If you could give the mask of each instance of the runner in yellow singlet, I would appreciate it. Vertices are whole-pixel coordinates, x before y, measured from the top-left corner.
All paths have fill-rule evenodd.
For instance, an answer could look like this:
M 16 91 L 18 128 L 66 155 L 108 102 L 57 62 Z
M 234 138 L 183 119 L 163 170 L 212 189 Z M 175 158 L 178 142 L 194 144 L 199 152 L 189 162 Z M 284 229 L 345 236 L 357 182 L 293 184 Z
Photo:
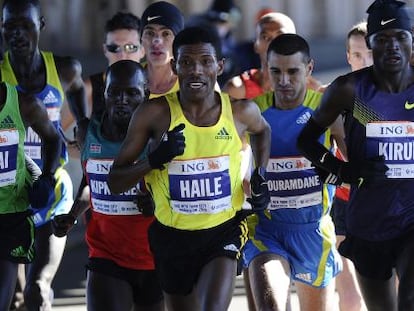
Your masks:
M 173 46 L 174 57 L 173 68 L 178 77 L 180 91 L 151 100 L 138 107 L 131 120 L 127 135 L 109 175 L 108 186 L 113 193 L 123 192 L 145 176 L 146 183 L 154 198 L 156 220 L 149 230 L 150 245 L 154 254 L 156 267 L 165 296 L 168 310 L 227 310 L 231 300 L 235 279 L 238 257 L 247 237 L 245 214 L 241 209 L 245 198 L 242 185 L 245 172 L 241 168 L 243 146 L 247 132 L 251 135 L 251 143 L 257 166 L 251 176 L 252 198 L 248 199 L 254 211 L 266 208 L 269 201 L 264 169 L 268 160 L 270 141 L 270 130 L 256 105 L 250 101 L 239 101 L 231 103 L 227 94 L 215 92 L 214 87 L 223 68 L 219 40 L 206 30 L 195 27 L 183 29 L 175 38 Z M 144 149 L 150 141 L 150 151 L 144 160 L 136 161 L 137 157 Z

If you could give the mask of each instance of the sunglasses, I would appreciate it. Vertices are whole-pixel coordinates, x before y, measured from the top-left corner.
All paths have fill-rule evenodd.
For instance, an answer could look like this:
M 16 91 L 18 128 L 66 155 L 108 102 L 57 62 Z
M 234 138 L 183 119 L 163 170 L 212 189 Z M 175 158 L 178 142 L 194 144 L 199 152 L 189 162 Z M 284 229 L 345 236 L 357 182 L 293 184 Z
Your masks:
M 115 44 L 107 44 L 106 47 L 107 51 L 108 51 L 111 53 L 119 53 L 122 49 L 125 53 L 129 53 L 128 54 L 137 52 L 139 48 L 139 45 L 130 44 L 126 44 L 122 46 Z

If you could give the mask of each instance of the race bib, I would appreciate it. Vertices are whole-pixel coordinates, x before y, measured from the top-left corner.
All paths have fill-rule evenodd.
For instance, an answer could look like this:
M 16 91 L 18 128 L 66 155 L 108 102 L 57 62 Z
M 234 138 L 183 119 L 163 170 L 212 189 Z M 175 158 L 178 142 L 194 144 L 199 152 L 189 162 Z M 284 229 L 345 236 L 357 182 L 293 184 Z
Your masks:
M 268 207 L 270 210 L 274 210 L 284 208 L 300 208 L 312 206 L 322 203 L 322 185 L 318 175 L 316 174 L 310 161 L 303 157 L 287 157 L 285 158 L 275 158 L 269 159 L 267 170 L 268 187 L 271 197 L 271 201 Z
M 86 171 L 88 175 L 91 196 L 91 200 L 94 211 L 104 214 L 111 215 L 133 215 L 140 214 L 137 205 L 132 201 L 136 198 L 137 192 L 137 186 L 119 195 L 112 195 L 107 184 L 107 179 L 113 160 L 95 159 L 88 159 L 86 165 Z
M 367 158 L 378 156 L 384 156 L 385 162 L 389 169 L 387 172 L 387 178 L 400 178 L 409 179 L 414 178 L 414 122 L 409 122 L 399 121 L 397 122 L 378 122 L 368 123 L 366 126 L 367 148 Z
M 14 184 L 16 181 L 17 157 L 18 150 L 19 134 L 17 130 L 13 129 L 11 130 L 1 130 L 0 133 L 0 187 L 2 187 Z
M 231 191 L 229 171 L 229 156 L 216 157 L 181 161 L 172 161 L 168 166 L 169 181 L 171 200 L 171 207 L 175 212 L 185 214 L 200 214 L 204 213 L 209 214 L 219 213 L 223 211 L 231 208 Z

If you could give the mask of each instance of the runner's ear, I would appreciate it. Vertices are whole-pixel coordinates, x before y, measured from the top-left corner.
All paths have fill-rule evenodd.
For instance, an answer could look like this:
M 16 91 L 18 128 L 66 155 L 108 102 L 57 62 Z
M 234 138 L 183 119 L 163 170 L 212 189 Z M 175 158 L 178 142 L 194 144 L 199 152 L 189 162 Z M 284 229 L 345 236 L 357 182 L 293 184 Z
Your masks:
M 369 37 L 367 36 L 366 35 L 365 40 L 366 44 L 368 49 L 371 49 Z
M 177 75 L 176 64 L 176 62 L 174 58 L 173 57 L 170 61 L 170 63 L 172 70 L 175 75 Z
M 41 16 L 40 19 L 40 30 L 44 30 L 43 29 L 45 26 L 45 20 L 44 16 Z

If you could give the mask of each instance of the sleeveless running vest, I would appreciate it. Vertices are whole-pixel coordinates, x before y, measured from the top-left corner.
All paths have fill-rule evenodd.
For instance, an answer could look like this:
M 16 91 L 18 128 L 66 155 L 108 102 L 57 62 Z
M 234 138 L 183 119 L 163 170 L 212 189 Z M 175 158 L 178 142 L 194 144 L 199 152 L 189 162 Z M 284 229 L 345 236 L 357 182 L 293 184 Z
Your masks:
M 86 238 L 89 249 L 89 257 L 104 258 L 114 261 L 120 266 L 132 269 L 142 270 L 155 269 L 148 243 L 147 231 L 154 218 L 142 216 L 133 200 L 137 197 L 137 186 L 119 195 L 111 194 L 107 184 L 107 178 L 114 159 L 118 153 L 122 142 L 115 142 L 105 139 L 100 132 L 101 124 L 95 116 L 90 122 L 81 155 L 90 189 L 92 216 L 87 227 Z
M 46 84 L 42 91 L 41 91 L 34 95 L 43 102 L 47 110 L 49 118 L 60 133 L 62 131 L 60 123 L 60 112 L 64 98 L 64 92 L 59 79 L 53 55 L 51 52 L 41 51 L 46 69 Z M 37 163 L 42 170 L 43 167 L 43 162 L 41 158 L 41 142 L 39 136 L 29 127 L 26 132 L 25 145 L 25 153 L 29 156 Z M 19 86 L 9 60 L 9 55 L 7 51 L 4 56 L 4 59 L 0 67 L 1 77 L 2 80 L 16 86 L 20 90 L 24 92 L 24 90 Z M 62 166 L 68 161 L 68 156 L 65 143 L 62 143 L 62 150 L 60 162 Z
M 231 105 L 228 94 L 220 93 L 222 110 L 218 122 L 213 126 L 201 127 L 191 124 L 185 117 L 178 99 L 178 93 L 171 93 L 166 95 L 171 114 L 170 130 L 181 123 L 185 124 L 184 134 L 186 141 L 186 147 L 183 155 L 175 157 L 163 170 L 152 170 L 145 177 L 147 187 L 152 193 L 156 206 L 155 215 L 158 221 L 167 226 L 185 230 L 195 230 L 212 228 L 234 217 L 236 212 L 240 210 L 244 199 L 242 184 L 243 179 L 241 165 L 242 143 L 234 123 Z
M 179 83 L 177 78 L 176 81 L 172 87 L 171 88 L 171 89 L 164 93 L 157 94 L 151 93 L 150 92 L 149 99 L 157 98 L 165 95 L 169 93 L 174 93 L 179 91 Z M 147 67 L 147 63 L 145 62 L 144 62 L 140 64 L 145 68 Z
M 254 99 L 272 130 L 271 137 L 271 150 L 267 170 L 268 187 L 271 195 L 271 202 L 266 212 L 268 217 L 275 221 L 292 224 L 296 223 L 301 224 L 318 222 L 325 215 L 329 213 L 334 190 L 333 186 L 323 184 L 320 180 L 318 175 L 313 168 L 312 163 L 308 160 L 297 150 L 296 141 L 299 134 L 320 102 L 322 94 L 311 90 L 307 90 L 303 104 L 293 109 L 283 110 L 274 107 L 274 92 L 268 92 Z M 329 130 L 318 140 L 330 149 Z
M 160 97 L 165 95 L 169 93 L 173 93 L 178 92 L 179 88 L 179 85 L 178 78 L 172 88 L 165 93 L 158 94 L 150 93 L 149 99 Z
M 29 204 L 26 185 L 27 171 L 26 173 L 24 150 L 25 127 L 22 119 L 20 113 L 17 91 L 15 87 L 5 83 L 7 90 L 7 96 L 5 103 L 0 112 L 0 203 L 0 214 L 22 212 L 28 209 Z
M 346 139 L 349 161 L 358 163 L 367 158 L 381 155 L 385 157 L 385 162 L 389 168 L 387 180 L 370 185 L 363 184 L 359 187 L 354 184 L 351 188 L 350 205 L 347 210 L 346 224 L 348 233 L 370 241 L 391 239 L 414 229 L 414 108 L 414 85 L 399 93 L 389 93 L 378 90 L 373 82 L 371 68 L 355 74 L 356 78 L 355 89 L 355 99 L 352 115 L 347 116 L 346 131 Z

